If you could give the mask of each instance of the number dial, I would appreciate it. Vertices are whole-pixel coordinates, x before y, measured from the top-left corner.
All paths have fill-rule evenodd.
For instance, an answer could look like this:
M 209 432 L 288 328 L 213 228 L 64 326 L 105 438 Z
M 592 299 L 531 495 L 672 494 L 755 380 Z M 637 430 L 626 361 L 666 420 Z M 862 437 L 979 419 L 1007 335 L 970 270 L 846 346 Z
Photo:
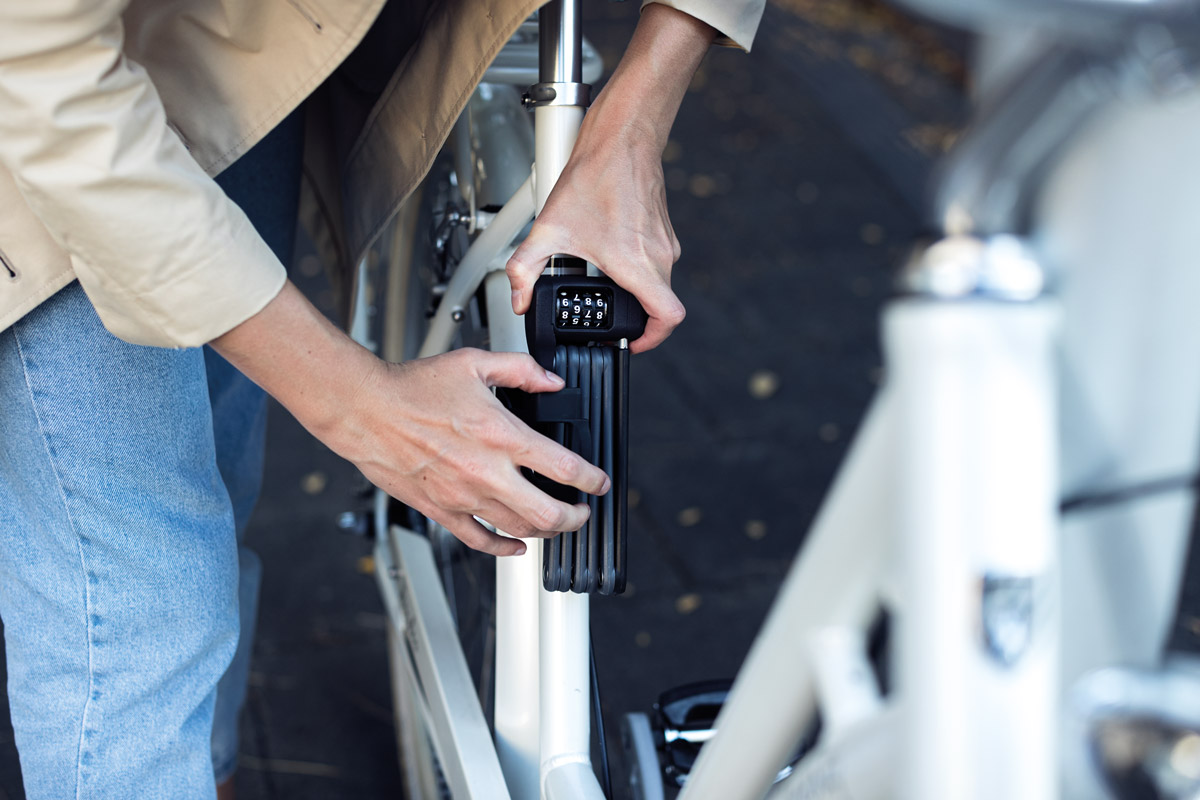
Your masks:
M 582 330 L 587 329 L 606 330 L 612 327 L 611 311 L 613 302 L 613 292 L 611 288 L 592 286 L 559 286 L 556 293 L 555 327 L 564 330 Z

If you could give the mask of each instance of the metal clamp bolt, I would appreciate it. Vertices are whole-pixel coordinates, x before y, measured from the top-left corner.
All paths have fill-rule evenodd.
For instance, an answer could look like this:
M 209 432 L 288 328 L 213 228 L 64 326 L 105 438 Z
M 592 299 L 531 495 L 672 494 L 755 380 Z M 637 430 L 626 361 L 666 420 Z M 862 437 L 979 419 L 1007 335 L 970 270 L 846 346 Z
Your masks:
M 530 86 L 522 98 L 523 105 L 527 108 L 533 108 L 541 106 L 576 106 L 586 108 L 591 104 L 591 84 L 568 82 L 542 82 Z

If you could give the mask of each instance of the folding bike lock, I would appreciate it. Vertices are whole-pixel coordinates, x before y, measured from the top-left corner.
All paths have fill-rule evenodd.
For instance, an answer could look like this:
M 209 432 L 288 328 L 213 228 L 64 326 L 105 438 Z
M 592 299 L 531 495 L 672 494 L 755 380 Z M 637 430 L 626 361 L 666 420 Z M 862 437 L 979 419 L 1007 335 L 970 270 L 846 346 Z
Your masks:
M 583 593 L 620 594 L 626 586 L 628 468 L 629 342 L 643 333 L 648 317 L 634 297 L 607 278 L 582 275 L 542 275 L 534 287 L 533 302 L 524 320 L 530 352 L 542 367 L 561 376 L 567 385 L 558 392 L 533 394 L 512 390 L 498 390 L 498 395 L 525 423 L 604 470 L 611 478 L 611 490 L 601 497 L 589 495 L 527 470 L 526 477 L 550 495 L 571 504 L 586 500 L 592 513 L 584 528 L 548 539 L 543 546 L 543 582 L 546 590 Z M 552 266 L 582 271 L 585 263 L 579 258 L 554 257 Z

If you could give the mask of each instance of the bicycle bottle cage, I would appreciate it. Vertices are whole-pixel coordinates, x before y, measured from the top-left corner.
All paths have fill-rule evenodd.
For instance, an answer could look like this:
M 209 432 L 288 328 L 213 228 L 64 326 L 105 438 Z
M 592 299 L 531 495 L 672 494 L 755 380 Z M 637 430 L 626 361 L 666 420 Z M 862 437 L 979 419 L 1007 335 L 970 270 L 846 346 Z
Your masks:
M 629 357 L 628 342 L 642 335 L 648 317 L 634 297 L 607 278 L 582 275 L 543 275 L 534 287 L 533 301 L 525 321 L 530 352 L 540 365 L 563 378 L 567 386 L 556 393 L 529 394 L 515 390 L 497 390 L 503 401 L 528 425 L 575 452 L 610 475 L 612 487 L 603 497 L 590 496 L 529 471 L 525 474 L 535 485 L 558 499 L 574 504 L 586 498 L 592 514 L 582 530 L 563 533 L 546 541 L 543 547 L 543 582 L 546 590 L 583 593 L 620 594 L 626 586 L 628 507 L 628 433 Z M 551 266 L 584 268 L 581 259 L 555 257 Z

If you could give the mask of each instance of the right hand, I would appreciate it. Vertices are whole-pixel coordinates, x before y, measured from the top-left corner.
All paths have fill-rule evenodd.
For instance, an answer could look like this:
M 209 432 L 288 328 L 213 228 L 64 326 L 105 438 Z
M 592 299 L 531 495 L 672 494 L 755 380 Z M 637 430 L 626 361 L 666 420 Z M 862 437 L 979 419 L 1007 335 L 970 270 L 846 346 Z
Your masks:
M 219 353 L 283 404 L 305 428 L 341 456 L 351 461 L 378 487 L 446 527 L 469 547 L 498 555 L 518 555 L 526 550 L 523 542 L 491 533 L 473 518 L 478 517 L 515 537 L 549 536 L 581 528 L 590 514 L 586 504 L 567 504 L 547 496 L 521 475 L 520 467 L 528 467 L 556 481 L 596 495 L 608 491 L 610 482 L 605 473 L 565 448 L 532 431 L 502 406 L 490 390 L 495 385 L 539 392 L 560 390 L 564 382 L 544 370 L 528 355 L 467 350 L 401 364 L 387 364 L 350 339 L 319 312 L 290 281 L 260 311 L 210 342 Z
M 605 494 L 611 484 L 604 472 L 564 447 L 534 432 L 501 405 L 490 389 L 498 385 L 533 392 L 556 391 L 564 387 L 561 378 L 545 371 L 529 355 L 465 349 L 443 355 L 399 364 L 380 363 L 362 383 L 351 402 L 351 411 L 322 439 L 359 468 L 378 487 L 441 524 L 471 548 L 497 555 L 518 555 L 526 551 L 523 542 L 494 534 L 476 521 L 475 516 L 516 538 L 547 537 L 581 528 L 590 514 L 586 504 L 568 504 L 547 496 L 520 473 L 521 466 L 591 494 Z

